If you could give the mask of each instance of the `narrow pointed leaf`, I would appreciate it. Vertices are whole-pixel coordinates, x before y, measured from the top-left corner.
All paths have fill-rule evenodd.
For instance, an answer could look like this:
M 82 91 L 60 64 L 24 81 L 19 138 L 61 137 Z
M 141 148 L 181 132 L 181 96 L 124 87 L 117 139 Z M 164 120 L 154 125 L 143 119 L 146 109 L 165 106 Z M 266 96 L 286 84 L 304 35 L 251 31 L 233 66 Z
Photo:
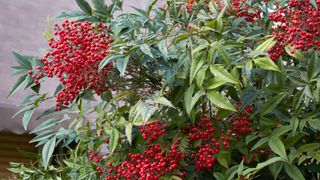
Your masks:
M 56 137 L 51 138 L 49 141 L 48 140 L 45 144 L 42 150 L 42 153 L 43 163 L 46 169 L 48 167 L 49 161 L 54 151 L 54 150 L 56 143 Z
M 270 59 L 266 57 L 261 57 L 263 58 L 256 58 L 253 60 L 257 67 L 264 70 L 269 70 L 274 71 L 281 72 L 278 66 Z
M 209 92 L 208 95 L 209 100 L 216 106 L 220 108 L 221 108 L 232 111 L 236 111 L 236 110 L 232 104 L 230 103 L 228 99 L 219 92 L 214 90 L 213 90 Z
M 25 112 L 22 119 L 24 129 L 27 130 L 27 127 L 33 114 L 35 110 L 34 108 L 26 111 Z
M 283 143 L 278 136 L 275 136 L 271 137 L 268 143 L 269 143 L 269 146 L 273 152 L 277 154 L 281 157 L 285 159 L 287 159 L 287 157 L 285 147 Z

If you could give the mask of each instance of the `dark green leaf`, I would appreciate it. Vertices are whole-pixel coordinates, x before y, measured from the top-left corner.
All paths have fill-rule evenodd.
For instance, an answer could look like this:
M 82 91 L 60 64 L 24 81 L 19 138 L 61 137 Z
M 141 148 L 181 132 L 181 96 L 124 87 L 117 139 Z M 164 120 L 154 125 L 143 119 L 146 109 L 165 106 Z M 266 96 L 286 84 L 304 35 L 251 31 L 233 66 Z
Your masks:
M 306 144 L 298 148 L 298 152 L 310 152 L 314 150 L 319 150 L 320 146 L 320 143 L 309 143 L 311 144 Z
M 24 76 L 19 77 L 15 83 L 10 90 L 8 96 L 6 97 L 9 97 L 13 95 L 17 90 L 24 86 L 25 83 L 24 82 L 27 76 L 28 75 L 24 75 Z
M 261 139 L 252 147 L 251 151 L 252 151 L 260 147 L 266 143 L 267 141 L 268 143 L 269 138 L 267 137 L 265 137 Z
M 295 165 L 286 163 L 285 164 L 284 166 L 285 170 L 290 177 L 294 180 L 305 180 L 304 176 L 302 174 L 299 169 L 299 167 L 298 169 Z
M 32 68 L 32 67 L 31 63 L 30 58 L 27 57 L 17 53 L 18 52 L 13 51 L 12 53 L 18 63 L 23 67 L 28 70 L 31 70 Z
M 76 2 L 80 8 L 82 10 L 89 15 L 93 14 L 92 13 L 92 11 L 90 5 L 84 0 L 76 0 Z
M 272 97 L 267 100 L 262 107 L 261 111 L 261 115 L 265 115 L 273 111 L 281 102 L 286 96 L 286 94 L 284 93 L 280 93 L 279 95 Z
M 223 47 L 220 43 L 216 43 L 215 46 L 215 47 L 219 53 L 222 57 L 226 64 L 229 65 L 231 64 L 231 60 L 225 48 L 226 47 Z

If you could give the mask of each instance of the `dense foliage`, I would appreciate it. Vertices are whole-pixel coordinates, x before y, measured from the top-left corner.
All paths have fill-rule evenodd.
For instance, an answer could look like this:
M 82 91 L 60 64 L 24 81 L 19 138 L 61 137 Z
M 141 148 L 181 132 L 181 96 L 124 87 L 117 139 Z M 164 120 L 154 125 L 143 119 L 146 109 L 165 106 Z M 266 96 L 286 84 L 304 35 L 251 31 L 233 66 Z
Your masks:
M 122 0 L 115 0 L 108 5 L 102 0 L 94 0 L 90 3 L 84 0 L 75 0 L 82 11 L 64 12 L 53 19 L 59 21 L 44 34 L 50 47 L 41 58 L 13 53 L 19 64 L 13 68 L 13 73 L 21 75 L 10 92 L 10 96 L 20 87 L 30 88 L 35 92 L 26 97 L 22 104 L 23 124 L 26 129 L 35 110 L 48 100 L 55 99 L 56 103 L 36 119 L 42 123 L 30 132 L 38 135 L 31 141 L 42 147 L 42 155 L 33 155 L 39 159 L 36 165 L 13 163 L 11 169 L 20 179 L 145 179 L 149 180 L 166 179 L 299 179 L 320 179 L 320 71 L 319 66 L 320 28 L 320 0 L 182 0 L 152 1 L 146 10 L 135 8 L 133 13 L 122 12 Z M 55 92 L 40 92 L 42 82 L 51 80 L 47 78 L 56 78 L 59 84 Z M 59 130 L 52 130 L 53 126 L 60 126 Z M 61 125 L 67 122 L 68 128 Z

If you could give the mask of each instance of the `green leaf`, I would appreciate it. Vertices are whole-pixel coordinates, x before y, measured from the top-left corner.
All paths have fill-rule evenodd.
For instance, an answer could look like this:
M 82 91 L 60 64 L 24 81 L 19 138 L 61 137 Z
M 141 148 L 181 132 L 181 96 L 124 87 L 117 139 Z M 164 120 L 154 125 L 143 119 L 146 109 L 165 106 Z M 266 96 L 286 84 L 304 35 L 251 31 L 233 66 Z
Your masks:
M 239 80 L 237 78 L 233 77 L 231 73 L 228 72 L 228 71 L 221 67 L 221 65 L 217 64 L 210 66 L 210 70 L 214 75 L 215 76 L 221 80 L 234 84 L 239 84 Z
M 193 97 L 194 87 L 194 85 L 193 85 L 189 87 L 184 95 L 184 105 L 186 109 L 187 113 L 189 116 L 190 118 L 191 112 L 192 110 L 195 105 L 199 99 L 203 94 L 203 91 L 201 91 L 197 92 Z
M 125 57 L 127 58 L 117 59 L 116 64 L 116 66 L 119 71 L 121 75 L 121 76 L 125 76 L 124 75 L 129 59 L 129 57 Z
M 242 160 L 238 168 L 237 172 L 238 176 L 241 176 L 243 172 L 244 166 L 244 160 Z
M 318 150 L 320 147 L 320 143 L 309 143 L 311 144 L 306 144 L 300 147 L 299 147 L 297 151 L 302 153 L 305 152 L 310 152 L 314 150 Z
M 205 63 L 205 58 L 204 60 L 203 56 L 199 56 L 198 58 L 192 58 L 192 60 L 190 72 L 190 82 L 188 83 L 192 84 L 192 82 L 195 76 L 201 68 L 204 63 Z
M 42 123 L 41 124 L 31 131 L 31 133 L 33 133 L 44 130 L 45 129 L 52 127 L 58 124 L 59 124 L 59 119 L 57 118 L 54 118 L 50 119 Z
M 27 130 L 27 127 L 32 116 L 35 110 L 34 108 L 26 111 L 25 112 L 22 119 L 24 129 Z
M 267 99 L 267 100 L 264 104 L 261 109 L 261 115 L 265 115 L 273 111 L 281 102 L 286 96 L 286 94 L 284 93 L 280 93 L 280 94 L 271 98 Z
M 43 163 L 46 169 L 48 167 L 49 161 L 54 151 L 54 150 L 56 143 L 56 138 L 54 135 L 54 137 L 47 141 L 44 146 L 42 150 L 42 153 Z
M 123 99 L 133 94 L 133 91 L 125 91 L 121 92 L 118 92 L 116 96 L 111 99 L 109 103 L 111 104 L 118 101 Z
M 132 131 L 133 125 L 134 124 L 130 123 L 126 125 L 125 130 L 126 136 L 131 146 L 132 142 Z
M 17 62 L 23 67 L 28 70 L 31 70 L 32 68 L 31 61 L 30 63 L 30 58 L 29 58 L 18 53 L 14 51 L 12 51 L 12 53 Z
M 285 163 L 281 162 L 277 162 L 273 164 L 272 164 L 270 168 L 271 171 L 273 175 L 274 179 L 275 180 L 276 180 L 278 176 L 283 168 L 283 164 Z
M 92 10 L 89 4 L 84 0 L 76 0 L 76 2 L 80 8 L 82 10 L 89 15 L 93 14 L 92 13 Z
M 226 180 L 231 180 L 235 178 L 233 177 L 237 174 L 239 166 L 239 165 L 235 165 L 231 167 L 225 172 Z
M 167 106 L 172 108 L 176 108 L 174 106 L 167 98 L 163 97 L 157 97 L 153 99 L 154 102 Z
M 41 115 L 36 118 L 36 120 L 38 120 L 47 116 L 54 113 L 55 112 L 54 108 L 55 110 L 55 106 L 52 107 L 44 111 Z
M 246 175 L 254 171 L 256 171 L 260 170 L 265 167 L 270 165 L 276 162 L 283 161 L 284 161 L 286 160 L 280 157 L 274 157 L 270 159 L 261 163 L 257 164 L 258 165 L 254 168 L 251 168 L 244 170 L 243 175 Z
M 145 44 L 140 45 L 140 50 L 145 54 L 151 57 L 152 58 L 153 58 L 153 54 L 151 52 L 150 48 L 147 44 L 143 43 Z
M 277 154 L 281 157 L 285 159 L 287 159 L 287 157 L 285 147 L 284 145 L 278 136 L 272 136 L 269 140 L 269 146 L 273 152 Z
M 220 172 L 216 172 L 213 174 L 216 179 L 217 180 L 225 180 L 225 176 L 221 173 Z
M 301 60 L 305 59 L 303 54 L 298 50 L 295 50 L 290 46 L 289 45 L 285 47 L 285 49 L 287 53 L 288 54 L 293 57 L 299 60 Z M 291 53 L 291 50 L 294 50 L 294 54 Z
M 106 8 L 105 1 L 103 0 L 92 0 L 93 5 L 94 9 L 95 9 L 94 14 L 102 17 L 105 17 L 106 11 L 107 9 Z
M 317 5 L 316 0 L 310 0 L 311 3 L 313 7 L 317 10 L 318 10 L 318 6 Z
M 218 155 L 217 159 L 219 163 L 220 164 L 224 167 L 228 169 L 229 168 L 227 160 L 223 157 Z
M 23 87 L 25 83 L 24 82 L 27 76 L 28 75 L 24 75 L 24 76 L 19 77 L 15 83 L 10 90 L 8 96 L 7 94 L 7 98 L 9 98 L 11 96 L 18 90 L 22 87 Z
M 266 143 L 267 141 L 268 143 L 269 138 L 267 137 L 265 137 L 261 139 L 252 147 L 251 151 L 252 151 L 260 147 Z
M 31 88 L 35 93 L 39 94 L 41 86 L 40 82 L 39 84 L 37 84 L 31 87 Z
M 44 131 L 39 134 L 30 141 L 30 143 L 38 142 L 44 140 L 44 139 L 48 139 L 55 135 L 55 132 L 52 130 L 48 130 Z
M 311 127 L 317 130 L 320 130 L 320 119 L 316 119 L 310 118 L 312 119 L 308 119 L 307 121 Z
M 63 12 L 52 19 L 53 20 L 62 20 L 66 19 L 71 20 L 78 21 L 86 19 L 90 18 L 89 17 L 87 14 L 82 11 L 74 11 L 72 12 Z
M 215 89 L 225 84 L 226 82 L 223 80 L 217 77 L 213 77 L 215 78 L 212 78 L 209 80 L 207 89 L 212 90 L 210 89 Z
M 274 71 L 281 72 L 277 65 L 270 59 L 266 57 L 261 57 L 263 58 L 257 58 L 253 59 L 253 60 L 257 67 L 258 67 L 264 70 L 269 70 Z
M 216 43 L 215 46 L 215 47 L 220 55 L 221 55 L 223 59 L 227 65 L 231 65 L 231 59 L 228 54 L 226 50 L 220 43 Z
M 203 84 L 203 82 L 205 78 L 206 72 L 209 66 L 207 65 L 206 65 L 202 67 L 198 72 L 196 76 L 196 82 L 197 86 L 201 89 L 201 88 Z
M 291 126 L 289 125 L 282 125 L 278 127 L 273 130 L 271 135 L 274 136 L 280 136 L 290 131 L 291 130 Z
M 164 40 L 160 42 L 159 41 L 158 47 L 163 56 L 166 58 L 168 57 L 168 50 L 165 43 L 165 40 Z
M 126 57 L 123 55 L 116 55 L 114 56 L 107 56 L 100 62 L 98 70 L 100 71 L 108 64 L 113 61 L 118 59 L 122 59 Z
M 109 148 L 110 146 L 110 153 L 112 154 L 115 150 L 119 142 L 120 134 L 120 132 L 115 128 L 113 128 L 111 132 L 110 139 Z
M 295 165 L 286 163 L 284 165 L 285 170 L 290 177 L 294 180 L 305 180 L 304 176 L 302 174 L 299 169 L 299 167 L 298 169 Z
M 275 37 L 272 37 L 268 39 L 258 46 L 255 50 L 258 51 L 268 51 L 270 49 L 276 44 Z
M 209 92 L 208 95 L 209 100 L 216 106 L 218 107 L 232 111 L 236 111 L 236 110 L 232 104 L 230 103 L 228 99 L 219 92 L 214 90 L 213 90 Z
M 317 73 L 318 74 L 320 70 L 319 67 L 318 69 L 319 65 L 318 53 L 315 53 L 314 57 L 312 58 L 311 59 L 308 63 L 307 73 L 308 75 L 308 79 L 309 81 L 316 77 Z

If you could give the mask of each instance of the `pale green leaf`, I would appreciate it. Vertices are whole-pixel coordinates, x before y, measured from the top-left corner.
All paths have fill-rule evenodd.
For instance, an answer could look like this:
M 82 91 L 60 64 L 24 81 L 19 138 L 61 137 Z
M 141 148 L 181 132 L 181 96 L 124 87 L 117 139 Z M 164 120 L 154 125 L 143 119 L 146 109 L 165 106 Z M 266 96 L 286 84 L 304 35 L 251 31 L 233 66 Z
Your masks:
M 209 100 L 216 106 L 220 108 L 221 108 L 232 111 L 236 111 L 236 110 L 232 104 L 230 103 L 228 99 L 219 92 L 214 90 L 213 90 L 209 92 L 208 95 Z
M 43 163 L 46 169 L 48 167 L 49 161 L 54 151 L 55 145 L 56 147 L 56 137 L 52 137 L 51 139 L 46 142 L 42 150 L 42 153 Z
M 269 140 L 269 146 L 273 152 L 277 154 L 281 157 L 285 159 L 288 159 L 286 153 L 285 147 L 283 143 L 278 136 L 272 136 Z
M 281 72 L 277 65 L 269 58 L 265 57 L 260 57 L 262 58 L 257 58 L 253 59 L 253 60 L 257 67 L 259 67 L 261 69 L 265 70 L 269 70 L 274 71 Z

